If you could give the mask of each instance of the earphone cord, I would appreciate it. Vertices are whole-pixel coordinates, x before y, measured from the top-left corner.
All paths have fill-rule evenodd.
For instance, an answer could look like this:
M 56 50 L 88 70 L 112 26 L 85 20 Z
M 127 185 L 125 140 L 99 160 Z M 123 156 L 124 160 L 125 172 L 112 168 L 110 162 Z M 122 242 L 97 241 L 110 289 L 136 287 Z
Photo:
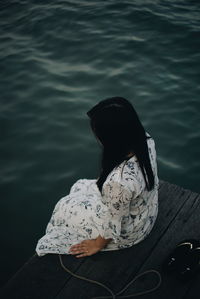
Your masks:
M 161 283 L 162 279 L 160 274 L 158 271 L 151 269 L 139 274 L 133 279 L 120 291 L 116 294 L 108 287 L 102 283 L 98 282 L 99 281 L 92 280 L 76 274 L 74 273 L 66 267 L 65 266 L 63 263 L 61 255 L 59 253 L 59 258 L 61 266 L 64 270 L 74 277 L 100 286 L 108 291 L 111 295 L 112 296 L 105 296 L 93 297 L 90 299 L 106 299 L 110 298 L 114 299 L 119 298 L 129 298 L 138 296 L 146 294 L 152 292 L 157 289 L 158 289 Z M 136 293 L 131 295 L 119 296 L 118 295 L 122 294 L 128 287 L 140 277 L 148 273 L 155 273 L 159 279 L 159 280 L 156 286 L 148 290 L 141 292 Z

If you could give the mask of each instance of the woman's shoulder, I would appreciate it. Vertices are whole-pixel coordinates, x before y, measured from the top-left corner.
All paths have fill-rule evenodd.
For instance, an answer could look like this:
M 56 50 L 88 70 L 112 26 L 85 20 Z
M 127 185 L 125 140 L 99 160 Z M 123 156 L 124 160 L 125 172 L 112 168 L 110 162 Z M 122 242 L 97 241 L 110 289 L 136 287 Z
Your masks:
M 130 192 L 135 192 L 141 182 L 138 179 L 137 175 L 139 171 L 138 169 L 137 160 L 136 156 L 132 156 L 128 161 L 126 160 L 121 163 L 121 164 L 114 168 L 108 176 L 105 182 L 104 183 L 104 187 L 108 186 L 106 185 L 113 186 L 115 189 L 117 185 L 118 186 L 122 189 L 126 190 Z
M 147 145 L 148 147 L 150 160 L 153 162 L 151 163 L 155 162 L 156 158 L 156 147 L 154 139 L 151 135 L 146 132 L 147 134 Z
M 153 139 L 152 135 L 150 135 L 146 130 L 145 134 L 146 132 L 147 142 L 148 146 L 150 144 L 155 144 L 154 137 Z

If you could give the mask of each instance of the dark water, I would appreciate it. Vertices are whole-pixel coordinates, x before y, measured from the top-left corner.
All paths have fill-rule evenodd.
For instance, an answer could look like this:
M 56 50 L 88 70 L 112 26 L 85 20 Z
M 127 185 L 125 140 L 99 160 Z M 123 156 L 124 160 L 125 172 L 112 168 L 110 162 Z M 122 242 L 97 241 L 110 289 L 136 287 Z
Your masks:
M 43 233 L 55 204 L 63 195 L 67 194 L 72 183 L 81 178 L 95 178 L 98 174 L 100 149 L 91 133 L 86 113 L 89 108 L 102 99 L 112 96 L 123 96 L 133 103 L 146 129 L 155 139 L 157 146 L 159 177 L 163 179 L 200 193 L 199 175 L 200 171 L 199 149 L 200 125 L 199 109 L 200 73 L 200 1 L 148 0 L 134 0 L 118 1 L 114 0 L 100 1 L 65 0 L 50 1 L 0 0 L 0 21 L 1 97 L 0 114 L 1 142 L 0 147 L 1 157 L 1 264 L 2 282 L 9 278 L 34 252 L 36 243 Z

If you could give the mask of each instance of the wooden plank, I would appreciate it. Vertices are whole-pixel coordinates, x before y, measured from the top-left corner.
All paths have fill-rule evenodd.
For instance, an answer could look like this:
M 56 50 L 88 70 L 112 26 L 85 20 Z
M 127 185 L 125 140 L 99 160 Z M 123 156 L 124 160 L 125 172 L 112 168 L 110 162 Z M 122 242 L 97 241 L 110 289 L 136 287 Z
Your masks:
M 49 254 L 42 257 L 35 255 L 24 265 L 6 285 L 3 289 L 1 294 L 1 298 L 12 299 L 38 299 L 36 298 L 50 299 L 55 297 L 57 293 L 70 278 L 71 280 L 71 276 L 62 270 L 60 266 L 58 255 L 54 254 Z M 73 271 L 77 270 L 83 261 L 79 260 L 73 256 L 69 255 L 63 256 L 63 261 L 68 264 Z
M 101 253 L 96 254 L 94 257 L 85 258 L 85 262 L 80 267 L 77 272 L 77 274 L 102 282 L 112 289 L 115 293 L 122 289 L 137 273 L 156 245 L 168 229 L 168 228 L 181 209 L 191 193 L 190 191 L 181 188 L 177 186 L 165 182 L 161 182 L 159 193 L 159 212 L 157 221 L 150 235 L 142 242 L 128 249 L 123 249 L 123 250 Z M 83 298 L 88 299 L 94 296 L 104 295 L 108 295 L 107 291 L 104 290 L 97 286 L 94 286 L 86 282 L 79 281 L 75 278 L 68 281 L 62 291 L 57 294 L 56 299 L 73 298 Z
M 148 299 L 162 298 L 163 299 L 183 299 L 200 298 L 200 295 L 197 296 L 197 290 L 200 291 L 200 277 L 197 277 L 193 280 L 187 282 L 183 282 L 179 280 L 173 275 L 167 275 L 162 272 L 161 266 L 163 262 L 166 257 L 173 249 L 176 245 L 183 240 L 193 238 L 200 240 L 200 195 L 188 191 L 189 197 L 174 220 L 173 220 L 163 236 L 154 249 L 151 254 L 140 269 L 139 273 L 147 270 L 152 268 L 158 270 L 162 275 L 162 283 L 159 289 L 153 293 L 148 295 Z M 137 289 L 144 290 L 147 283 L 147 277 L 143 281 L 137 283 Z M 154 276 L 154 281 L 151 281 L 152 285 L 156 283 Z M 145 296 L 141 296 L 140 299 L 146 298 Z
M 180 187 L 161 181 L 159 193 L 159 214 L 155 225 L 149 236 L 142 242 L 130 248 L 116 251 L 104 252 L 100 252 L 90 257 L 79 259 L 69 255 L 63 256 L 63 261 L 66 266 L 74 272 L 89 278 L 100 281 L 112 289 L 117 292 L 123 287 L 142 269 L 142 265 L 150 265 L 154 267 L 153 263 L 147 264 L 151 256 L 161 261 L 158 250 L 155 248 L 160 248 L 159 245 L 165 237 L 166 233 L 169 239 L 170 233 L 176 235 L 176 237 L 171 236 L 171 243 L 167 244 L 169 246 L 164 246 L 162 256 L 165 256 L 179 236 L 179 231 L 172 229 L 174 221 L 182 210 L 186 203 L 196 196 L 191 191 L 185 190 Z M 72 277 L 61 268 L 57 255 L 49 254 L 43 257 L 34 256 L 9 282 L 4 289 L 4 294 L 3 298 L 22 299 L 49 299 L 53 298 L 62 299 L 70 298 L 74 299 L 78 298 L 85 299 L 101 295 L 108 295 L 108 292 L 99 287 L 77 279 Z M 154 276 L 148 281 L 154 282 Z M 153 298 L 165 298 L 161 296 Z M 131 291 L 135 291 L 134 287 Z

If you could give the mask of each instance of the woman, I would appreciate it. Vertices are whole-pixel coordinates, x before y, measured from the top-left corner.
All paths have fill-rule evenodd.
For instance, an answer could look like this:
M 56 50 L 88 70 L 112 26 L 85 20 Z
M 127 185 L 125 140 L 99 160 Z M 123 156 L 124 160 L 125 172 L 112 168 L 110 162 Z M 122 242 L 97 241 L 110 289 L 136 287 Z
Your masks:
M 129 247 L 143 240 L 149 234 L 153 227 L 158 213 L 158 184 L 156 157 L 156 152 L 153 138 L 145 131 L 131 103 L 122 97 L 113 97 L 104 100 L 97 104 L 87 113 L 90 119 L 91 127 L 94 134 L 102 146 L 102 156 L 101 171 L 98 179 L 80 179 L 72 186 L 69 194 L 58 201 L 46 229 L 46 233 L 38 242 L 36 249 L 37 254 L 40 256 L 50 253 L 65 254 L 72 254 L 78 257 L 83 257 L 92 255 L 99 251 L 116 250 Z

